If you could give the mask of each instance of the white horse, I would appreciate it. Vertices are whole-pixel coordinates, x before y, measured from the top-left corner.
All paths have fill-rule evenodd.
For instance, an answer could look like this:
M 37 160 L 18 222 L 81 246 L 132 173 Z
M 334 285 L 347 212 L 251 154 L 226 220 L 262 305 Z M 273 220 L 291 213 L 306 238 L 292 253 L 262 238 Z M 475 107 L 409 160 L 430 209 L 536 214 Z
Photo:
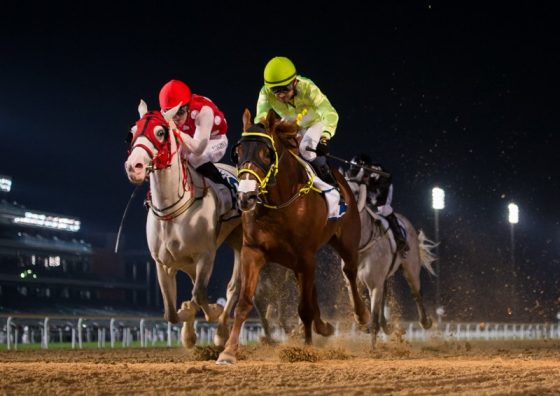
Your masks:
M 437 276 L 430 264 L 437 259 L 431 250 L 435 245 L 432 241 L 428 240 L 422 231 L 417 232 L 408 219 L 401 214 L 395 213 L 405 232 L 410 249 L 404 259 L 397 251 L 394 238 L 385 219 L 371 211 L 365 204 L 366 200 L 366 191 L 365 186 L 361 187 L 354 181 L 349 181 L 349 184 L 357 196 L 358 207 L 361 223 L 361 235 L 359 257 L 358 279 L 368 290 L 370 299 L 371 319 L 371 345 L 374 349 L 380 326 L 387 335 L 391 332 L 384 315 L 387 280 L 400 268 L 407 281 L 416 304 L 421 326 L 426 329 L 431 328 L 432 320 L 426 313 L 421 292 L 420 271 L 423 265 L 430 273 Z
M 132 129 L 130 153 L 125 163 L 125 170 L 130 181 L 135 184 L 141 184 L 149 174 L 150 188 L 148 203 L 150 208 L 147 217 L 146 231 L 149 250 L 156 264 L 158 279 L 163 298 L 165 319 L 173 323 L 184 322 L 181 333 L 183 346 L 193 347 L 196 342 L 194 319 L 200 307 L 203 311 L 207 321 L 219 320 L 218 331 L 213 341 L 218 345 L 223 345 L 229 333 L 227 322 L 238 290 L 238 268 L 242 237 L 240 216 L 222 222 L 220 216 L 232 206 L 224 206 L 224 199 L 228 200 L 229 192 L 210 188 L 210 183 L 188 165 L 187 156 L 182 143 L 187 139 L 183 133 L 176 129 L 172 119 L 178 108 L 166 112 L 165 118 L 157 111 L 148 112 L 146 103 L 142 100 L 138 108 L 140 118 Z M 216 251 L 225 240 L 234 249 L 234 269 L 226 292 L 227 302 L 225 308 L 218 304 L 210 304 L 208 300 L 207 287 L 213 269 Z M 193 282 L 192 299 L 182 303 L 180 311 L 176 307 L 177 297 L 176 274 L 178 270 L 186 272 Z M 234 167 L 223 164 L 215 164 L 223 171 L 229 174 L 229 178 L 236 179 L 236 171 Z

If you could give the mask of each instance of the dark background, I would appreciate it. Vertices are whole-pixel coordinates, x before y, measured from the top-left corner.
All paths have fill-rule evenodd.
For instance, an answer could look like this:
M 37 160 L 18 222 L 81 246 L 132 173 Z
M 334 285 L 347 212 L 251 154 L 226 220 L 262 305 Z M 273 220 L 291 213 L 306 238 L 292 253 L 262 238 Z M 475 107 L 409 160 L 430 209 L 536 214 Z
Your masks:
M 559 144 L 557 112 L 558 34 L 552 8 L 527 2 L 481 5 L 470 2 L 421 2 L 405 3 L 346 2 L 335 4 L 279 3 L 247 7 L 231 3 L 141 2 L 122 4 L 8 4 L 0 17 L 0 173 L 13 177 L 13 190 L 9 197 L 31 208 L 80 217 L 85 238 L 97 244 L 113 244 L 123 212 L 133 188 L 127 180 L 123 166 L 128 150 L 123 140 L 128 128 L 138 117 L 136 109 L 141 97 L 156 109 L 158 89 L 171 78 L 182 79 L 197 93 L 210 97 L 223 110 L 230 125 L 230 146 L 240 135 L 243 108 L 254 110 L 265 64 L 274 55 L 290 56 L 301 75 L 314 79 L 338 111 L 341 119 L 330 149 L 334 155 L 348 159 L 365 150 L 394 175 L 394 208 L 434 238 L 434 215 L 431 205 L 431 188 L 437 185 L 446 190 L 446 207 L 440 214 L 442 300 L 451 318 L 463 319 L 484 318 L 554 320 L 560 304 L 560 279 L 559 172 L 556 163 Z M 143 188 L 133 202 L 124 224 L 124 247 L 145 250 Z M 520 206 L 520 223 L 515 226 L 515 276 L 511 275 L 510 226 L 507 221 L 507 204 L 513 200 Z M 213 279 L 213 297 L 222 296 L 226 276 L 217 269 Z M 434 277 L 422 276 L 429 307 L 434 308 Z M 222 248 L 216 268 L 228 268 L 230 257 Z M 396 294 L 408 294 L 399 280 Z M 511 283 L 516 286 L 516 297 L 511 297 Z

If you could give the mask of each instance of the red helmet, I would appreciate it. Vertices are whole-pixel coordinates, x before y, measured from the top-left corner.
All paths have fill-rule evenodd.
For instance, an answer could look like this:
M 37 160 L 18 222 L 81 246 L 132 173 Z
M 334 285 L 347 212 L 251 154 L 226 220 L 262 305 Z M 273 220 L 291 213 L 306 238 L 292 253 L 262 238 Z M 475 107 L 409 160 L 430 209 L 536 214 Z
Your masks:
M 177 106 L 180 102 L 182 106 L 189 104 L 191 97 L 191 90 L 186 84 L 181 81 L 177 80 L 171 80 L 164 85 L 161 89 L 159 95 L 159 101 L 161 110 L 165 111 L 176 106 Z

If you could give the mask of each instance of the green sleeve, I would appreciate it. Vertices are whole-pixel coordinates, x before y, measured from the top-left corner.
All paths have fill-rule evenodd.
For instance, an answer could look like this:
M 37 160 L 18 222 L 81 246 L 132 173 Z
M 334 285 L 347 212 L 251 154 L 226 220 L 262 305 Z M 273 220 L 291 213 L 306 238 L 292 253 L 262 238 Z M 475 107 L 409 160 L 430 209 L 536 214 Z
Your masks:
M 335 133 L 339 118 L 338 114 L 326 96 L 321 91 L 311 80 L 307 79 L 306 90 L 307 90 L 306 94 L 312 102 L 314 107 L 324 126 L 324 130 L 329 133 L 322 135 L 325 136 L 329 139 L 333 137 Z
M 255 124 L 260 122 L 265 119 L 269 111 L 272 107 L 268 99 L 267 92 L 266 88 L 263 86 L 260 91 L 256 107 L 256 111 L 254 119 Z

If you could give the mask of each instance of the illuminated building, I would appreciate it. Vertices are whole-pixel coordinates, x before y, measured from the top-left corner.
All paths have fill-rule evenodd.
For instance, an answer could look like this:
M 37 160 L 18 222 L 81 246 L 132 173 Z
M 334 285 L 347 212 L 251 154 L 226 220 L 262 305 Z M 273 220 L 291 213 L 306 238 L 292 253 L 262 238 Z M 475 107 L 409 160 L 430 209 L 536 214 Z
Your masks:
M 22 205 L 6 200 L 12 185 L 10 177 L 0 176 L 0 186 L 3 186 L 0 195 L 0 312 L 63 312 L 100 310 L 141 310 L 157 303 L 155 295 L 154 274 L 150 274 L 147 257 L 141 254 L 132 255 L 128 257 L 114 254 L 107 248 L 95 247 L 80 237 L 81 221 L 76 218 L 44 211 L 27 209 Z

